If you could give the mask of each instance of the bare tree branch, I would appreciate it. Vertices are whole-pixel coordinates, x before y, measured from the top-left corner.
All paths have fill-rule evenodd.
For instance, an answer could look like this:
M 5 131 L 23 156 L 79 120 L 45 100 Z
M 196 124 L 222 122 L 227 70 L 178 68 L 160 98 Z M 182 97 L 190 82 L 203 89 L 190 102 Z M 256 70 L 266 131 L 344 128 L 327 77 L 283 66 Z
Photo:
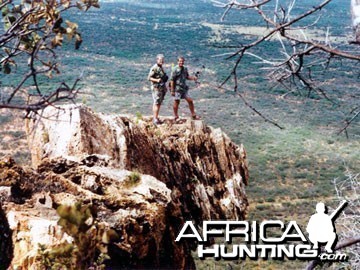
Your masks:
M 360 234 L 359 236 L 349 239 L 345 240 L 335 246 L 334 250 L 339 250 L 344 248 L 347 247 L 360 243 Z M 321 264 L 321 261 L 319 260 L 313 260 L 307 265 L 306 270 L 314 270 L 317 265 Z
M 239 9 L 247 9 L 258 8 L 263 5 L 271 1 L 272 0 L 266 0 L 262 2 L 258 3 L 254 2 L 253 4 L 245 4 L 239 3 L 239 2 L 234 0 L 227 3 L 219 2 L 221 1 L 212 0 L 213 4 L 216 6 L 221 7 L 226 9 L 221 18 L 221 21 L 223 21 L 228 13 L 232 8 Z
M 356 118 L 359 117 L 360 113 L 360 108 L 357 108 L 355 109 L 350 113 L 352 113 L 357 110 L 359 110 L 350 118 L 352 119 L 346 120 L 345 121 L 345 125 L 338 133 L 339 136 L 342 132 L 346 132 L 347 135 L 347 129 Z
M 6 75 L 11 76 L 13 66 L 17 67 L 19 64 L 25 71 L 16 77 L 21 78 L 12 82 L 7 76 L 3 77 L 0 83 L 0 92 L 1 96 L 0 105 L 0 109 L 5 108 L 24 110 L 28 113 L 32 111 L 40 110 L 50 105 L 54 105 L 59 102 L 66 101 L 73 101 L 76 96 L 79 92 L 77 85 L 80 79 L 76 79 L 72 87 L 70 87 L 64 82 L 54 89 L 45 89 L 40 83 L 40 79 L 45 76 L 51 78 L 53 72 L 59 73 L 57 59 L 57 54 L 55 49 L 62 46 L 63 36 L 66 35 L 71 39 L 75 41 L 75 48 L 78 49 L 82 41 L 81 36 L 77 29 L 77 24 L 67 21 L 64 23 L 62 16 L 64 12 L 72 8 L 77 8 L 85 11 L 92 7 L 99 7 L 98 0 L 79 1 L 75 0 L 49 1 L 43 0 L 18 3 L 14 4 L 12 0 L 0 0 L 0 6 L 2 9 L 2 23 L 5 29 L 4 33 L 0 34 L 0 46 L 2 50 L 0 53 L 0 71 Z M 31 94 L 28 89 L 34 89 L 37 94 Z M 24 59 L 27 59 L 27 63 L 24 63 Z
M 263 35 L 258 37 L 254 40 L 244 44 L 239 45 L 234 52 L 227 54 L 226 60 L 235 59 L 234 65 L 228 76 L 223 81 L 222 85 L 228 82 L 230 78 L 234 77 L 235 87 L 234 85 L 235 92 L 238 87 L 236 77 L 240 68 L 245 55 L 248 55 L 260 60 L 260 64 L 269 72 L 267 77 L 270 81 L 279 83 L 277 85 L 283 86 L 288 91 L 284 96 L 294 93 L 309 97 L 313 95 L 324 98 L 334 104 L 338 103 L 329 95 L 324 83 L 318 81 L 314 71 L 319 69 L 326 70 L 330 65 L 330 63 L 344 59 L 356 63 L 360 63 L 360 54 L 358 50 L 349 51 L 347 43 L 335 48 L 331 43 L 329 26 L 324 34 L 323 40 L 318 40 L 308 37 L 303 30 L 312 27 L 318 23 L 321 17 L 321 10 L 325 7 L 330 4 L 332 0 L 326 0 L 314 5 L 307 10 L 297 15 L 293 15 L 296 4 L 296 0 L 290 1 L 287 7 L 282 6 L 279 0 L 259 2 L 255 0 L 245 0 L 240 3 L 237 1 L 213 1 L 216 5 L 225 9 L 225 11 L 221 19 L 224 19 L 231 9 L 236 9 L 240 12 L 245 9 L 254 9 L 263 20 L 266 25 L 267 30 Z M 267 41 L 276 39 L 280 42 L 280 53 L 284 59 L 272 59 L 267 56 L 262 56 L 258 53 L 254 53 L 255 49 Z M 360 29 L 360 0 L 352 0 L 353 25 Z M 313 23 L 304 25 L 304 21 L 318 14 Z M 351 124 L 358 115 L 358 114 L 348 122 Z M 232 48 L 235 46 L 223 46 L 226 48 Z M 346 131 L 347 125 L 342 131 Z
M 247 107 L 248 107 L 258 115 L 266 122 L 268 122 L 277 127 L 280 129 L 284 129 L 285 128 L 279 125 L 279 124 L 272 120 L 266 117 L 254 107 L 250 104 L 247 101 L 238 91 L 237 94 L 242 100 Z

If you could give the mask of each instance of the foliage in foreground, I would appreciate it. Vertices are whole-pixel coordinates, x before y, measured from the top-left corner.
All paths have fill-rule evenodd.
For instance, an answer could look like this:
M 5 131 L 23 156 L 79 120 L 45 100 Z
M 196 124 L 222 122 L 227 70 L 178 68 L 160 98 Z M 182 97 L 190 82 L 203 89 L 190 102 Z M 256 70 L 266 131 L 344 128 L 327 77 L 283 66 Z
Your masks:
M 0 72 L 8 76 L 15 72 L 16 75 L 11 77 L 11 85 L 5 86 L 0 80 L 0 109 L 5 108 L 24 110 L 28 112 L 32 111 L 36 111 L 56 102 L 63 100 L 73 100 L 77 93 L 76 85 L 78 80 L 70 87 L 65 81 L 55 88 L 50 90 L 45 88 L 42 82 L 47 78 L 51 78 L 54 73 L 60 73 L 59 66 L 57 60 L 56 48 L 62 46 L 65 35 L 70 40 L 74 40 L 76 50 L 80 47 L 82 40 L 77 24 L 67 20 L 64 21 L 63 16 L 67 10 L 75 8 L 85 11 L 92 7 L 99 7 L 98 0 L 87 0 L 75 1 L 71 0 L 53 1 L 40 0 L 40 1 L 25 0 L 21 2 L 10 0 L 0 0 L 0 7 L 2 15 L 2 22 L 4 30 L 0 36 Z
M 118 237 L 117 233 L 104 224 L 99 222 L 94 218 L 95 212 L 91 205 L 84 205 L 80 203 L 73 205 L 60 205 L 57 210 L 60 217 L 58 224 L 63 228 L 64 232 L 74 238 L 72 243 L 65 242 L 49 249 L 43 245 L 39 245 L 38 256 L 40 263 L 40 267 L 47 269 L 87 269 L 90 267 L 93 269 L 105 269 L 104 262 L 110 258 L 108 255 L 108 246 L 111 242 L 116 240 Z

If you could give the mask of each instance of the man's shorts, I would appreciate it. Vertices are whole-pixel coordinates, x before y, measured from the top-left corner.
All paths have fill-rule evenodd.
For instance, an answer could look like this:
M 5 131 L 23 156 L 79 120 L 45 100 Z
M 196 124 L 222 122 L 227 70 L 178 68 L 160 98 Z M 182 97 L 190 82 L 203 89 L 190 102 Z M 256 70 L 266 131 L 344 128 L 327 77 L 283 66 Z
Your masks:
M 152 93 L 153 101 L 155 105 L 161 105 L 164 99 L 166 92 L 166 88 L 153 88 Z
M 180 91 L 182 92 L 176 91 L 175 94 L 174 99 L 177 100 L 189 98 L 191 98 L 189 94 L 188 95 L 188 90 L 184 91 Z

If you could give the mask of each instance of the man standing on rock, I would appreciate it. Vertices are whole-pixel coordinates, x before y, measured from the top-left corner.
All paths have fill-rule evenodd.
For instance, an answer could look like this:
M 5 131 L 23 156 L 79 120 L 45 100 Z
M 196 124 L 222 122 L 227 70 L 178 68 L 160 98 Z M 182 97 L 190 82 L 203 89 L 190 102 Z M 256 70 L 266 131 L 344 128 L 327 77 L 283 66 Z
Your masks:
M 176 122 L 179 118 L 178 113 L 178 108 L 180 103 L 180 99 L 185 99 L 188 103 L 189 107 L 193 120 L 198 120 L 202 118 L 196 115 L 193 100 L 188 93 L 188 87 L 186 84 L 186 80 L 191 80 L 196 81 L 198 77 L 194 76 L 189 76 L 188 69 L 184 66 L 185 58 L 180 56 L 178 59 L 178 65 L 175 66 L 172 71 L 170 80 L 171 94 L 174 98 L 173 110 Z
M 156 125 L 162 124 L 162 120 L 161 122 L 159 118 L 159 113 L 161 105 L 163 101 L 167 90 L 166 83 L 168 79 L 168 77 L 165 72 L 162 66 L 163 66 L 164 62 L 164 55 L 162 54 L 158 54 L 156 58 L 157 63 L 152 66 L 149 73 L 148 78 L 148 79 L 151 83 L 151 87 L 153 100 L 153 123 Z

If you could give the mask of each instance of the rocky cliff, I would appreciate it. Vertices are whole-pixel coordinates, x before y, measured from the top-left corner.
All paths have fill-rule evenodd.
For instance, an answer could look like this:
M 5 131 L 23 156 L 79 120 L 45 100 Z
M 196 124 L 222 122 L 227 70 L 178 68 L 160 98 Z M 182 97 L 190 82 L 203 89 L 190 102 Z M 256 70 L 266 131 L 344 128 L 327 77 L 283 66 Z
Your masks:
M 92 257 L 98 257 L 103 254 L 109 255 L 111 259 L 103 260 L 107 266 L 123 267 L 195 268 L 191 254 L 194 244 L 190 242 L 174 243 L 175 239 L 184 221 L 192 220 L 199 224 L 204 220 L 224 219 L 239 220 L 244 219 L 248 205 L 244 187 L 248 180 L 245 148 L 236 145 L 219 129 L 206 126 L 203 122 L 183 119 L 179 124 L 167 118 L 162 126 L 154 127 L 149 118 L 98 114 L 83 106 L 65 106 L 58 110 L 47 108 L 41 116 L 29 121 L 27 126 L 33 169 L 19 167 L 11 158 L 4 158 L 0 164 L 0 190 L 1 196 L 0 227 L 3 232 L 0 241 L 0 263 L 7 266 L 37 269 L 42 264 L 51 264 L 50 251 L 71 242 L 78 255 L 76 260 L 86 259 L 90 262 L 93 258 L 84 258 L 80 251 L 85 248 Z M 75 209 L 59 211 L 59 205 L 73 205 L 79 202 L 83 205 Z M 75 213 L 85 218 L 72 218 L 66 211 Z M 67 220 L 70 227 L 59 221 L 59 216 Z M 87 237 L 93 241 L 82 241 Z

